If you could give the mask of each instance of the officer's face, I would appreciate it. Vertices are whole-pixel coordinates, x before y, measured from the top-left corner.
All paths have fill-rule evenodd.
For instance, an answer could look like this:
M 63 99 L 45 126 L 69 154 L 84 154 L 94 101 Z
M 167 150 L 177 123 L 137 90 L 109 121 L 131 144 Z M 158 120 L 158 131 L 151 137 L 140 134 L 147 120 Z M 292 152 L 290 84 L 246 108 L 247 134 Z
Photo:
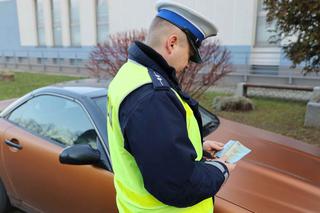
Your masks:
M 173 63 L 174 68 L 175 68 L 177 73 L 179 73 L 186 69 L 188 67 L 190 59 L 191 53 L 192 55 L 192 50 L 187 39 L 186 35 L 184 33 L 178 38 L 177 45 L 175 51 Z

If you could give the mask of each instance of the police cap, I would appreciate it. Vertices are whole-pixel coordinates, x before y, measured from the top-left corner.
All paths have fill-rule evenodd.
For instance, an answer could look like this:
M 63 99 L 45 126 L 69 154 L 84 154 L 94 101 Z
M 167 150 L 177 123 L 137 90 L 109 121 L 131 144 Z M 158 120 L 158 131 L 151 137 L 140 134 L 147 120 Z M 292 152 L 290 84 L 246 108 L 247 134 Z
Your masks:
M 192 62 L 201 63 L 202 61 L 199 52 L 199 48 L 203 40 L 211 36 L 217 36 L 217 28 L 206 18 L 192 9 L 178 3 L 172 1 L 166 0 L 159 0 L 156 4 L 156 8 L 158 12 L 157 16 L 173 24 L 182 30 L 186 34 L 194 53 L 192 57 L 190 58 Z

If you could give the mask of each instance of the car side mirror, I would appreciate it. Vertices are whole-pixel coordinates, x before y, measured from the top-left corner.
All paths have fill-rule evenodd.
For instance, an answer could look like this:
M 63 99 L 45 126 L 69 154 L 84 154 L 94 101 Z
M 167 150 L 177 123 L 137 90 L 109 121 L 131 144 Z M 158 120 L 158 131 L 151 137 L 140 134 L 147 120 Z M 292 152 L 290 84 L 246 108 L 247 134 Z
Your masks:
M 60 154 L 59 159 L 60 163 L 64 164 L 79 165 L 89 165 L 96 164 L 100 162 L 100 152 L 97 150 L 93 149 L 90 145 L 86 144 L 77 144 L 79 145 L 75 145 L 65 148 Z

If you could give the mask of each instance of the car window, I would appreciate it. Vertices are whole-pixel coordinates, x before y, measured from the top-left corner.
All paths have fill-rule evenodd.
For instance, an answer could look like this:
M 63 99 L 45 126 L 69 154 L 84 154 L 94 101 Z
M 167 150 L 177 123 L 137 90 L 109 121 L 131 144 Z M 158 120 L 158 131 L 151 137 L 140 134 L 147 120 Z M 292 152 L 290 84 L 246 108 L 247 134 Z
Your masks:
M 34 98 L 25 103 L 13 111 L 8 118 L 11 121 L 35 134 L 48 138 L 54 141 L 67 146 L 75 144 L 88 144 L 96 149 L 97 134 L 86 113 L 79 104 L 71 100 L 65 98 L 49 95 L 42 95 Z
M 106 115 L 107 105 L 107 96 L 103 96 L 99 97 L 93 98 L 93 100 L 97 105 L 100 110 L 105 114 L 103 115 Z

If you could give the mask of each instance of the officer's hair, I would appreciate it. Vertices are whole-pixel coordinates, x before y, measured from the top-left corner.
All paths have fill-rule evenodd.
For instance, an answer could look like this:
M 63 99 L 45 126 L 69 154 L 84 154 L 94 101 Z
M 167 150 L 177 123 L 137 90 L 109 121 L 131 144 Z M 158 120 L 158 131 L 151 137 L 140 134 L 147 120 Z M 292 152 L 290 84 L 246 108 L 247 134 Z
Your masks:
M 146 40 L 146 44 L 152 47 L 159 47 L 161 46 L 163 41 L 170 35 L 173 33 L 176 33 L 181 34 L 182 32 L 179 28 L 167 21 L 159 17 L 155 17 L 152 22 L 149 28 L 148 34 Z

